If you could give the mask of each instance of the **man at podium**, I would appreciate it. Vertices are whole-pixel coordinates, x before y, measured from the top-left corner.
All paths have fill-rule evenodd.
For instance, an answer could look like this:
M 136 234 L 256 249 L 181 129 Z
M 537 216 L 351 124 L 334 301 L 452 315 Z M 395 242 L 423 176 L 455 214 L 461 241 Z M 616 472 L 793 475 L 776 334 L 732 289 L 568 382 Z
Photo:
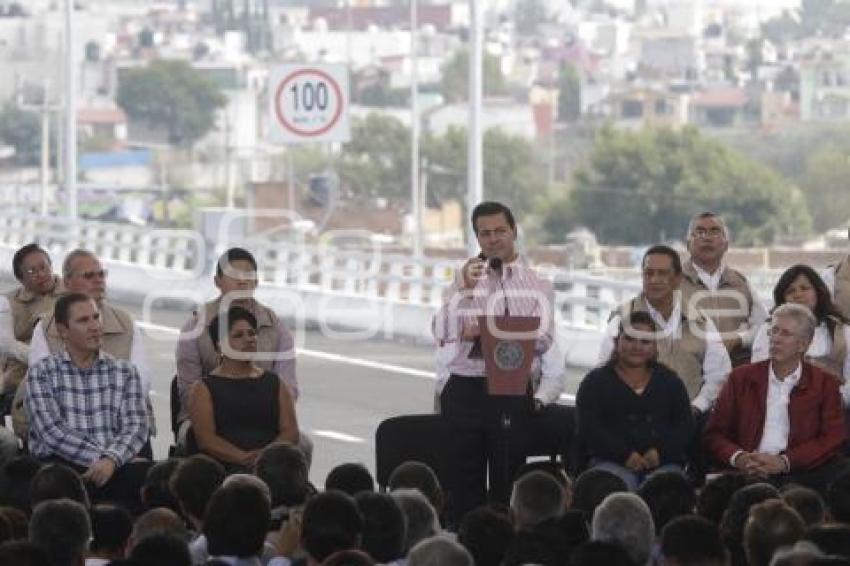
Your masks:
M 482 202 L 473 209 L 471 220 L 482 253 L 467 260 L 444 295 L 443 304 L 433 320 L 433 330 L 437 347 L 439 412 L 452 422 L 455 433 L 446 450 L 452 450 L 454 507 L 457 518 L 486 501 L 487 466 L 491 500 L 506 504 L 515 471 L 524 462 L 529 438 L 551 438 L 558 452 L 564 453 L 559 446 L 568 446 L 572 431 L 571 414 L 554 404 L 563 386 L 564 356 L 553 345 L 553 292 L 551 283 L 539 277 L 516 250 L 517 228 L 510 208 L 498 202 Z M 498 341 L 499 325 L 526 330 L 515 339 Z M 532 368 L 543 368 L 543 383 L 532 396 L 530 378 Z M 552 381 L 562 383 L 553 396 Z M 516 369 L 512 374 L 495 368 Z M 499 321 L 498 325 L 487 325 L 488 321 Z

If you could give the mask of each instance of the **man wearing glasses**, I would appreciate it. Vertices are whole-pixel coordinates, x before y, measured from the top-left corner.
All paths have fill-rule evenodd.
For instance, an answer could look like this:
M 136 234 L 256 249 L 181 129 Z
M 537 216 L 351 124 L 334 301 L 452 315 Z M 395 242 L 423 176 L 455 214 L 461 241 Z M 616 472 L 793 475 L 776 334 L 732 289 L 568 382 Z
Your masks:
M 155 432 L 149 398 L 151 375 L 144 346 L 144 340 L 141 332 L 129 313 L 106 302 L 106 280 L 108 274 L 97 257 L 92 252 L 82 249 L 75 249 L 68 254 L 63 263 L 63 284 L 68 293 L 83 293 L 94 300 L 98 308 L 103 329 L 102 350 L 117 359 L 128 360 L 138 369 L 144 394 L 148 401 L 151 423 L 151 430 Z M 60 352 L 65 349 L 52 313 L 42 318 L 35 327 L 29 353 L 29 366 L 33 366 L 41 359 Z M 24 398 L 20 387 L 13 408 L 16 434 L 25 434 L 26 422 L 21 405 Z
M 755 331 L 767 318 L 767 313 L 762 303 L 743 274 L 725 265 L 723 259 L 729 245 L 729 233 L 726 224 L 718 214 L 711 212 L 704 212 L 693 216 L 690 220 L 686 237 L 690 257 L 683 265 L 681 288 L 683 304 L 688 309 L 698 309 L 710 317 L 720 333 L 734 367 L 750 362 L 751 348 Z

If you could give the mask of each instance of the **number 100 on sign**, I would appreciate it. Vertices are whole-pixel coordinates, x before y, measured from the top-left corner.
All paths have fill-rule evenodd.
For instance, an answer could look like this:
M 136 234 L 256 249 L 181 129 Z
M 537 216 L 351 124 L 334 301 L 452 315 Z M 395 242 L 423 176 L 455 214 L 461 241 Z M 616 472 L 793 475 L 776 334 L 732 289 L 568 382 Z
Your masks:
M 348 115 L 348 69 L 342 65 L 283 65 L 272 70 L 270 78 L 271 123 L 270 140 L 282 143 L 330 142 L 344 142 L 350 140 L 350 129 Z

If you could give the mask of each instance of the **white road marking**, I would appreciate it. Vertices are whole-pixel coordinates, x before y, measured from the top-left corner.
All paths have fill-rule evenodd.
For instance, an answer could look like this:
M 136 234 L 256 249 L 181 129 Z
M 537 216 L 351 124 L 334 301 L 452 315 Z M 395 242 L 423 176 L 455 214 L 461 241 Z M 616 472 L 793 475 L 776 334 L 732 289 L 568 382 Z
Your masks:
M 431 380 L 436 380 L 436 374 L 432 372 L 369 360 L 303 348 L 298 350 L 298 354 L 319 359 L 385 371 L 393 373 L 398 373 Z M 181 332 L 177 328 L 146 322 L 137 322 L 139 326 L 145 329 L 177 335 Z M 570 394 L 561 394 L 560 400 L 575 404 L 575 396 Z
M 317 436 L 339 441 L 349 443 L 353 443 L 357 444 L 366 442 L 363 438 L 358 437 L 331 430 L 315 430 L 311 430 L 311 434 Z

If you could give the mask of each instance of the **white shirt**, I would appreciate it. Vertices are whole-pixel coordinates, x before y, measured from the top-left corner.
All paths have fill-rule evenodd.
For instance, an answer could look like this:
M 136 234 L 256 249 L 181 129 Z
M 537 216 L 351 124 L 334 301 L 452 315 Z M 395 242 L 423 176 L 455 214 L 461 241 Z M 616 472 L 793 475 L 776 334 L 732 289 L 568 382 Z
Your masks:
M 129 361 L 135 365 L 139 373 L 143 392 L 147 395 L 150 395 L 151 379 L 151 371 L 147 361 L 147 357 L 144 345 L 144 340 L 140 329 L 137 324 L 133 321 L 133 333 L 131 345 L 131 349 Z M 48 342 L 45 333 L 43 321 L 40 320 L 35 327 L 29 350 L 28 364 L 31 368 L 41 359 L 47 357 L 51 354 Z
M 730 358 L 718 331 L 710 319 L 706 318 L 706 348 L 702 365 L 703 385 L 696 397 L 690 403 L 702 412 L 708 411 L 716 400 L 723 385 L 732 369 Z M 677 338 L 681 336 L 681 295 L 677 293 L 677 300 L 669 319 L 664 319 L 663 315 L 646 302 L 644 303 L 649 313 L 660 329 L 662 337 Z M 599 359 L 600 364 L 606 363 L 614 349 L 614 340 L 619 332 L 621 318 L 618 314 L 613 316 L 607 327 L 601 343 Z
M 759 296 L 748 282 L 747 283 L 750 295 L 752 298 L 752 304 L 748 321 L 748 329 L 736 333 L 740 336 L 743 347 L 748 347 L 753 344 L 755 332 L 768 318 L 768 313 Z M 712 275 L 704 270 L 694 262 L 691 262 L 700 280 L 706 287 L 710 291 L 717 291 L 719 287 L 722 275 L 726 267 L 722 262 Z
M 28 360 L 29 350 L 29 345 L 23 342 L 16 340 L 14 332 L 14 323 L 10 304 L 7 297 L 0 295 L 0 355 L 8 356 L 22 363 L 26 364 Z
M 806 353 L 806 357 L 824 357 L 829 355 L 833 346 L 826 323 L 821 323 L 816 327 L 813 339 Z M 765 323 L 759 328 L 753 341 L 751 362 L 755 363 L 769 358 L 769 338 L 767 334 L 769 324 Z M 842 370 L 845 380 L 840 389 L 843 405 L 846 407 L 850 406 L 850 373 L 850 325 L 844 325 L 844 338 L 848 354 L 844 358 Z
M 826 285 L 830 295 L 834 300 L 835 294 L 835 277 L 837 265 L 833 266 L 830 266 L 824 269 L 820 274 L 822 279 Z
M 787 448 L 790 425 L 788 406 L 791 392 L 800 380 L 803 365 L 799 364 L 796 369 L 782 380 L 778 379 L 771 363 L 769 369 L 765 420 L 762 437 L 756 452 L 778 455 Z

